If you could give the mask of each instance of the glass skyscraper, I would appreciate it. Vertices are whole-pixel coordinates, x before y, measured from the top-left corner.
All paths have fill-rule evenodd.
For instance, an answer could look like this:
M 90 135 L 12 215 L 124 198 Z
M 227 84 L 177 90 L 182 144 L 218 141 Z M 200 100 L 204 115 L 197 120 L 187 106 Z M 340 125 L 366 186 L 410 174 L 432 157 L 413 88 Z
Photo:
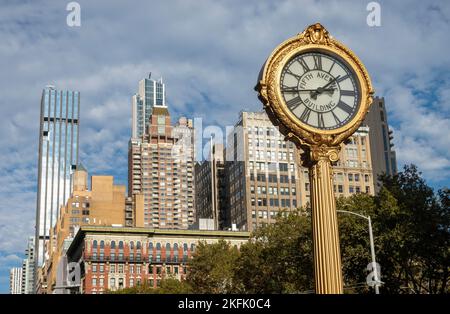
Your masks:
M 157 81 L 151 79 L 151 73 L 148 78 L 142 79 L 139 83 L 139 89 L 138 93 L 132 96 L 132 138 L 140 138 L 144 135 L 148 125 L 153 106 L 166 106 L 165 91 L 165 86 L 161 79 Z
M 72 184 L 71 175 L 78 163 L 79 121 L 80 93 L 75 91 L 58 91 L 52 86 L 47 86 L 43 91 L 41 101 L 39 145 L 38 183 L 36 221 L 35 254 L 37 266 L 41 266 L 45 259 L 45 243 L 49 238 L 50 229 L 54 226 L 58 218 L 60 206 L 65 205 L 66 201 L 70 196 Z

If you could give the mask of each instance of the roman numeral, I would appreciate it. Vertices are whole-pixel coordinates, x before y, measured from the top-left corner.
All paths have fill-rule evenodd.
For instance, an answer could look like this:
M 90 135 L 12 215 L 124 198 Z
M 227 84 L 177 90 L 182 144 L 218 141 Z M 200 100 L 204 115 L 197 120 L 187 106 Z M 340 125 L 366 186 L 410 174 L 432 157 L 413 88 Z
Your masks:
M 310 70 L 310 69 L 307 64 L 303 58 L 299 58 L 298 60 L 297 58 L 297 62 L 303 67 L 304 72 L 309 72 Z
M 301 103 L 302 105 L 302 101 L 300 97 L 298 95 L 297 97 L 293 98 L 286 102 L 287 106 L 292 110 L 296 109 Z
M 315 55 L 313 56 L 314 60 L 314 69 L 318 70 L 322 70 L 322 57 L 319 55 Z
M 351 90 L 341 90 L 340 92 L 341 96 L 355 96 L 355 91 Z
M 349 74 L 347 72 L 347 74 L 343 76 L 338 78 L 336 81 L 338 83 L 339 83 L 344 80 L 348 78 L 349 78 Z
M 323 113 L 319 113 L 318 111 L 317 115 L 318 113 L 318 127 L 321 128 L 325 128 Z
M 301 78 L 302 77 L 294 73 L 290 70 L 288 70 L 290 69 L 286 70 L 286 73 L 291 75 L 298 79 L 299 81 Z
M 334 112 L 335 111 L 331 111 L 332 114 L 335 120 L 336 124 L 338 124 L 338 125 L 342 123 L 340 122 L 342 122 Z
M 297 86 L 290 87 L 286 86 L 283 85 L 281 89 L 282 92 L 297 92 L 298 90 Z
M 331 71 L 333 68 L 336 62 L 334 60 L 328 72 L 329 73 L 331 73 Z
M 312 110 L 307 107 L 305 107 L 305 109 L 302 114 L 301 113 L 300 120 L 301 120 L 306 123 L 307 123 L 311 112 L 311 111 Z
M 341 101 L 339 101 L 338 105 L 337 103 L 337 107 L 338 107 L 349 114 L 351 114 L 353 110 L 353 108 L 347 104 Z

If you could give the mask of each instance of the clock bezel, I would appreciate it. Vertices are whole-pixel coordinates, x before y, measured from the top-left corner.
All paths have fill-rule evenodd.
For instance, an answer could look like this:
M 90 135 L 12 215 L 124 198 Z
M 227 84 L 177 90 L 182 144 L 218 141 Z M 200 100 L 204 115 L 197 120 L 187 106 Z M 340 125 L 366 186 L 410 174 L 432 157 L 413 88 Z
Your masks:
M 263 103 L 269 117 L 275 125 L 279 125 L 281 133 L 301 144 L 319 145 L 317 144 L 338 145 L 355 132 L 362 122 L 372 101 L 373 90 L 368 73 L 361 61 L 352 51 L 329 35 L 327 30 L 321 25 L 317 23 L 308 27 L 305 31 L 285 41 L 274 50 L 263 66 L 256 89 L 259 93 L 258 97 Z M 360 93 L 358 108 L 354 116 L 341 127 L 334 129 L 321 129 L 310 126 L 298 119 L 291 111 L 287 105 L 282 94 L 280 82 L 282 70 L 294 56 L 308 52 L 320 52 L 337 57 L 344 61 L 351 71 L 355 74 Z

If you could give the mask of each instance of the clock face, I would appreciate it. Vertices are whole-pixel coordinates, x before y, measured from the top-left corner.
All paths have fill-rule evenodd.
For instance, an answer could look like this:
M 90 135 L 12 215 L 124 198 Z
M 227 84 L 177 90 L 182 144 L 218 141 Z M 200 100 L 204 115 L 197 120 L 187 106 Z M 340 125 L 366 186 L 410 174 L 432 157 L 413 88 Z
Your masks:
M 358 110 L 360 103 L 360 97 L 359 81 L 350 66 L 340 58 L 331 54 L 320 52 L 307 52 L 295 56 L 286 64 L 282 70 L 280 83 L 281 93 L 288 108 L 301 122 L 311 127 L 323 130 L 331 130 L 339 128 L 345 125 L 354 117 Z

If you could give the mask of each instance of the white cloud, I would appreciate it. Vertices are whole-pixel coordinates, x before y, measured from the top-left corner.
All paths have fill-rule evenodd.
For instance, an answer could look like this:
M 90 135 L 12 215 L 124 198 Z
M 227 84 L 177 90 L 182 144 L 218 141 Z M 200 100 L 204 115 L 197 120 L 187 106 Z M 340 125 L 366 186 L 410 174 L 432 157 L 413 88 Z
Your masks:
M 429 182 L 449 183 L 450 137 L 445 134 L 449 129 L 450 63 L 448 34 L 450 17 L 450 1 L 410 1 L 408 6 L 402 2 L 380 1 L 382 12 L 382 27 L 369 28 L 366 24 L 366 1 L 255 1 L 142 1 L 124 2 L 79 0 L 82 10 L 82 27 L 70 29 L 66 24 L 65 2 L 47 1 L 5 2 L 0 13 L 0 115 L 3 119 L 0 125 L 0 196 L 7 200 L 0 209 L 0 252 L 14 253 L 25 249 L 27 236 L 32 234 L 34 224 L 39 104 L 42 88 L 49 83 L 61 89 L 79 90 L 81 94 L 81 160 L 92 174 L 116 174 L 119 182 L 126 183 L 128 137 L 130 133 L 130 98 L 137 90 L 137 82 L 151 71 L 155 77 L 164 76 L 170 108 L 175 117 L 182 114 L 202 116 L 205 123 L 235 124 L 239 110 L 260 110 L 261 106 L 253 90 L 260 67 L 277 44 L 301 31 L 309 24 L 319 21 L 329 29 L 332 35 L 352 48 L 368 67 L 378 96 L 385 96 L 400 164 L 413 162 L 417 164 Z

